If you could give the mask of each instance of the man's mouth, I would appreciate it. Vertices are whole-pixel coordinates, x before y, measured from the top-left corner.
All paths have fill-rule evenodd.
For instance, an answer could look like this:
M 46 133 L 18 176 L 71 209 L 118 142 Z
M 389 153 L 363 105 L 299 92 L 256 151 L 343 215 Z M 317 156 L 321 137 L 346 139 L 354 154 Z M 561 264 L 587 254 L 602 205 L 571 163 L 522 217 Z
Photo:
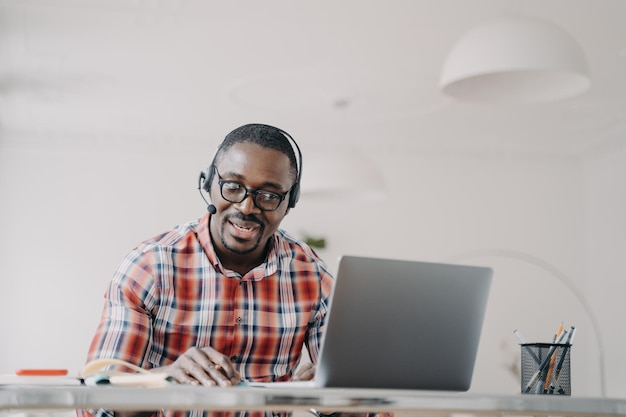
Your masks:
M 260 229 L 260 225 L 255 223 L 249 222 L 238 222 L 228 221 L 228 223 L 231 227 L 231 233 L 234 237 L 238 239 L 247 240 L 255 238 Z
M 252 231 L 253 229 L 254 228 L 250 226 L 246 226 L 235 224 L 236 223 L 231 223 L 235 228 L 245 233 L 247 232 L 248 233 Z

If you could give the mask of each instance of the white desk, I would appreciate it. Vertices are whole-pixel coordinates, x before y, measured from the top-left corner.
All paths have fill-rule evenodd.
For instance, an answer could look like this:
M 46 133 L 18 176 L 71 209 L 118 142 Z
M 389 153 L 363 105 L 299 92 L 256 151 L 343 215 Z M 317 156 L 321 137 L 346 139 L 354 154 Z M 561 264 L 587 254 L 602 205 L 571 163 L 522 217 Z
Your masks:
M 465 393 L 447 393 L 416 391 L 345 389 L 277 389 L 242 387 L 222 388 L 210 388 L 178 385 L 164 388 L 139 388 L 64 386 L 0 386 L 0 410 L 8 411 L 29 410 L 63 410 L 97 408 L 124 410 L 169 409 L 242 410 L 307 410 L 312 407 L 322 411 L 394 411 L 419 416 L 449 416 L 453 414 L 547 416 L 626 416 L 626 399 L 588 398 L 564 396 L 532 395 L 480 395 Z

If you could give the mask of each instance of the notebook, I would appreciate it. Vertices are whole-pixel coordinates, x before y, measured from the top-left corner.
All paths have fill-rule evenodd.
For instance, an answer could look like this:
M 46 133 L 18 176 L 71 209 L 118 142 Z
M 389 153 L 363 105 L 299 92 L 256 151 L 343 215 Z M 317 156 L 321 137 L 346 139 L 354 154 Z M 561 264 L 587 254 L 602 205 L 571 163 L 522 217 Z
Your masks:
M 306 387 L 400 389 L 449 391 L 467 391 L 471 383 L 493 272 L 489 267 L 459 265 L 353 256 L 342 256 L 340 260 L 323 344 L 314 379 L 310 381 L 282 382 L 249 385 L 277 388 L 282 387 Z

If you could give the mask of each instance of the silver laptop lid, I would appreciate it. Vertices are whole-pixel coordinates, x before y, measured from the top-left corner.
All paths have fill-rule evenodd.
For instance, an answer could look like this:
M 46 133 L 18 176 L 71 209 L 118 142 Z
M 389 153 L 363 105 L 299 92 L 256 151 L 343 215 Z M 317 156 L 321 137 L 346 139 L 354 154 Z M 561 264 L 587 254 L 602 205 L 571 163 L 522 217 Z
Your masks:
M 340 260 L 326 333 L 315 379 L 318 385 L 329 387 L 373 388 L 466 391 L 470 386 L 493 272 L 491 268 L 352 256 L 343 256 Z

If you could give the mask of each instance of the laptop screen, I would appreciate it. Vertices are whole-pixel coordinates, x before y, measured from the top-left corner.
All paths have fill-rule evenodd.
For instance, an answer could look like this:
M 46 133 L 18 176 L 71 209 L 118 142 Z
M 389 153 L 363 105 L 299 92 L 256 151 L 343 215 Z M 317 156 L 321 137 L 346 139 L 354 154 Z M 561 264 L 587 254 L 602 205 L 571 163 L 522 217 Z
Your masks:
M 491 268 L 482 267 L 353 256 L 343 256 L 340 260 L 322 351 L 316 374 L 316 383 L 323 387 L 411 389 L 455 391 L 467 391 L 470 386 L 493 272 Z

